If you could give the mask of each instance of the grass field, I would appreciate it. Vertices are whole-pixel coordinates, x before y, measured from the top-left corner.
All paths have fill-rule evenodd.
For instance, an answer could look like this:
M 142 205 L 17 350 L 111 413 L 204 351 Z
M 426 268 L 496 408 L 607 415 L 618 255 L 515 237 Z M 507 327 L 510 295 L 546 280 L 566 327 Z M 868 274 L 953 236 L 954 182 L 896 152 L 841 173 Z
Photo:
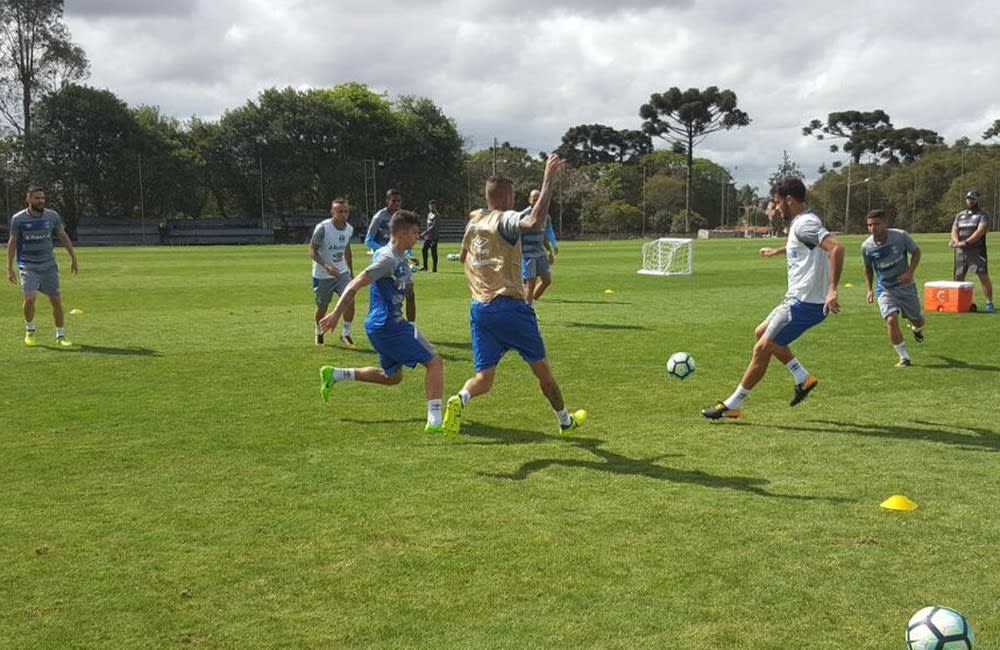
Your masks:
M 19 290 L 7 284 L 0 324 L 4 416 L 0 425 L 0 648 L 478 648 L 901 649 L 908 616 L 927 603 L 954 607 L 972 619 L 981 649 L 1000 647 L 1000 483 L 999 478 L 1000 316 L 928 314 L 927 342 L 918 348 L 907 336 L 915 366 L 899 370 L 875 307 L 865 304 L 857 237 L 848 239 L 842 312 L 792 346 L 821 384 L 805 403 L 791 410 L 792 375 L 776 364 L 748 401 L 741 421 L 707 422 L 698 410 L 730 394 L 748 360 L 754 327 L 784 294 L 784 260 L 758 258 L 759 241 L 698 241 L 692 278 L 638 277 L 639 242 L 566 243 L 554 269 L 555 283 L 538 310 L 553 366 L 570 408 L 587 407 L 591 418 L 576 436 L 564 438 L 527 368 L 515 355 L 504 360 L 493 392 L 466 407 L 464 436 L 424 435 L 423 372 L 409 372 L 399 387 L 337 384 L 330 406 L 319 400 L 317 370 L 321 364 L 370 365 L 376 361 L 359 321 L 358 352 L 313 345 L 306 247 L 80 249 L 82 276 L 62 279 L 66 306 L 85 312 L 68 320 L 72 351 L 53 347 L 49 305 L 39 305 L 40 348 L 22 346 Z M 442 259 L 454 246 L 442 245 L 441 273 L 417 275 L 418 324 L 446 360 L 446 391 L 453 394 L 472 370 L 467 323 L 468 294 L 459 264 Z M 917 236 L 925 252 L 917 280 L 949 279 L 951 259 L 945 235 Z M 666 378 L 663 363 L 677 349 L 693 353 L 699 370 L 684 382 Z M 877 504 L 899 492 L 921 505 L 909 514 L 883 511 Z

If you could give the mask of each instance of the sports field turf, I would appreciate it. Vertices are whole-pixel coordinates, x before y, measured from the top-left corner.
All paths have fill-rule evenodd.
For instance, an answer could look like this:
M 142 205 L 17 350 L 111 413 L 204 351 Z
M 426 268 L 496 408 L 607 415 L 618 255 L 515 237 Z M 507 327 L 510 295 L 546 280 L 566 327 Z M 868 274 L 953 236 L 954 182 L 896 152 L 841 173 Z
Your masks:
M 554 369 L 570 408 L 589 409 L 587 425 L 572 437 L 558 437 L 555 419 L 526 366 L 514 355 L 503 360 L 493 392 L 466 407 L 464 436 L 424 435 L 423 370 L 409 371 L 399 387 L 338 383 L 328 406 L 319 399 L 317 370 L 321 364 L 368 365 L 376 361 L 358 318 L 357 352 L 313 346 L 307 247 L 79 249 L 82 275 L 62 278 L 70 331 L 76 349 L 55 349 L 48 304 L 39 304 L 39 348 L 23 346 L 19 290 L 7 284 L 0 322 L 4 414 L 0 426 L 0 648 L 477 648 L 902 649 L 905 621 L 924 604 L 950 605 L 972 620 L 980 649 L 1000 647 L 1000 455 L 1000 316 L 930 314 L 923 346 L 907 338 L 915 367 L 899 370 L 875 307 L 865 304 L 857 237 L 848 239 L 841 312 L 792 346 L 821 384 L 803 404 L 791 409 L 792 375 L 775 363 L 736 421 L 705 422 L 698 410 L 730 394 L 748 360 L 754 327 L 784 294 L 784 259 L 759 259 L 756 249 L 775 240 L 697 242 L 693 277 L 639 277 L 640 242 L 566 242 L 554 268 L 555 283 L 537 307 Z M 418 325 L 446 360 L 446 393 L 454 393 L 472 371 L 467 321 L 468 295 L 459 264 L 443 259 L 456 245 L 441 244 L 441 273 L 417 275 Z M 917 281 L 949 279 L 951 258 L 944 235 L 916 236 L 925 253 Z M 666 378 L 664 361 L 678 349 L 693 354 L 699 370 L 684 382 Z M 884 511 L 878 504 L 892 494 L 906 494 L 921 506 L 908 514 Z

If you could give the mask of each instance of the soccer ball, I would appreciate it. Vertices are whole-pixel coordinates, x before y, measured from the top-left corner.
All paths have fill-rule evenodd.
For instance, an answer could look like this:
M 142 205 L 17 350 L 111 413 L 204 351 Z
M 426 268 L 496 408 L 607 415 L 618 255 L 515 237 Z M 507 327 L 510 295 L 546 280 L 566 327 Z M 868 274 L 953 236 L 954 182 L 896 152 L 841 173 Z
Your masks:
M 918 611 L 911 617 L 907 626 L 906 639 L 908 650 L 972 650 L 974 646 L 973 628 L 964 617 L 956 611 L 946 607 L 928 606 Z
M 694 358 L 686 352 L 676 352 L 670 356 L 667 362 L 666 367 L 667 374 L 672 377 L 683 380 L 692 374 L 696 370 Z

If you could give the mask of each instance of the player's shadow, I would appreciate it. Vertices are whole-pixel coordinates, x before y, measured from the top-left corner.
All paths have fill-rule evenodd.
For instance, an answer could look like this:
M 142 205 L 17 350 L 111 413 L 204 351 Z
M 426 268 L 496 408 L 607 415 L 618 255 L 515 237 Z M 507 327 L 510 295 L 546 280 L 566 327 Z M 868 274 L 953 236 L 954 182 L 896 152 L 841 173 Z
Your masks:
M 49 347 L 63 353 L 84 353 L 114 356 L 137 356 L 156 357 L 163 356 L 156 350 L 138 346 L 117 347 L 99 346 L 84 344 L 76 344 L 70 348 Z
M 937 359 L 941 359 L 941 363 L 921 364 L 920 367 L 931 369 L 965 369 L 981 371 L 1000 372 L 1000 366 L 974 363 L 970 363 L 960 359 L 939 355 L 935 355 Z
M 567 304 L 605 305 L 610 304 L 617 305 L 630 305 L 633 303 L 626 301 L 600 300 L 573 300 L 557 298 L 547 298 L 543 301 L 546 302 Z
M 823 420 L 815 420 L 816 426 L 802 426 L 774 425 L 777 429 L 781 430 L 823 434 L 835 434 L 890 438 L 901 440 L 928 441 L 951 445 L 967 450 L 995 452 L 1000 451 L 1000 433 L 994 429 L 919 421 L 915 421 L 911 424 L 892 425 L 886 424 L 864 424 Z M 968 431 L 969 434 L 947 430 L 956 429 Z
M 609 330 L 649 330 L 650 328 L 644 326 L 601 323 L 592 323 L 570 322 L 565 325 L 572 327 L 588 329 Z
M 536 473 L 555 467 L 577 468 L 614 474 L 641 477 L 672 483 L 682 483 L 716 489 L 729 489 L 767 497 L 800 500 L 820 500 L 844 503 L 847 499 L 786 494 L 770 491 L 766 487 L 769 483 L 768 479 L 754 477 L 714 475 L 700 470 L 685 470 L 661 465 L 656 462 L 665 458 L 682 456 L 679 454 L 663 454 L 640 458 L 632 458 L 603 449 L 604 440 L 583 438 L 569 438 L 565 441 L 570 445 L 586 451 L 597 458 L 591 460 L 556 458 L 531 460 L 525 463 L 512 473 L 495 473 L 481 472 L 481 476 L 518 481 L 526 480 Z M 502 444 L 513 444 L 521 442 L 551 442 L 553 438 L 542 434 L 499 429 L 478 425 L 471 425 L 466 435 L 497 439 Z

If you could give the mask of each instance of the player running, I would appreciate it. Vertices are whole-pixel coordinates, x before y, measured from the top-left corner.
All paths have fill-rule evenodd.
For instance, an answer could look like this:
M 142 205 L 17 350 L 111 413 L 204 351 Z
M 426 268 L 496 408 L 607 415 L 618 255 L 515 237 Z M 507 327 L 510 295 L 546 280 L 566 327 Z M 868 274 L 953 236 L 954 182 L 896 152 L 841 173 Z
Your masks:
M 776 182 L 771 190 L 773 201 L 788 225 L 788 239 L 785 248 L 760 248 L 759 254 L 765 257 L 786 254 L 788 289 L 784 299 L 754 331 L 757 338 L 750 363 L 733 395 L 700 413 L 708 419 L 737 418 L 741 416 L 741 405 L 765 374 L 772 356 L 777 358 L 794 374 L 795 390 L 790 406 L 798 405 L 817 386 L 818 380 L 807 371 L 793 354 L 788 346 L 808 329 L 822 322 L 828 314 L 839 312 L 838 289 L 844 258 L 844 248 L 825 227 L 819 217 L 805 205 L 806 189 L 800 178 L 784 177 Z
M 924 341 L 923 327 L 925 323 L 914 278 L 914 274 L 921 258 L 921 250 L 906 230 L 889 228 L 889 221 L 883 210 L 871 210 L 866 217 L 867 230 L 871 234 L 861 245 L 866 287 L 866 300 L 870 304 L 877 300 L 881 315 L 885 322 L 889 338 L 899 356 L 898 367 L 908 367 L 912 364 L 899 325 L 900 314 L 908 320 L 915 339 L 919 343 Z M 873 280 L 877 275 L 877 283 L 873 290 Z
M 419 363 L 426 367 L 425 387 L 427 402 L 427 420 L 424 430 L 429 433 L 442 433 L 443 361 L 428 341 L 414 327 L 416 309 L 412 272 L 404 251 L 416 244 L 420 230 L 418 216 L 411 211 L 399 210 L 390 219 L 390 242 L 375 252 L 370 265 L 348 284 L 332 312 L 319 322 L 323 330 L 328 331 L 335 328 L 342 314 L 353 305 L 357 291 L 371 284 L 369 312 L 365 324 L 368 337 L 379 356 L 380 367 L 342 368 L 323 366 L 320 370 L 320 394 L 324 402 L 328 402 L 334 382 L 357 381 L 386 385 L 397 385 L 402 379 L 402 366 L 413 368 Z M 404 299 L 406 303 L 406 318 L 402 313 Z
M 503 176 L 493 176 L 486 183 L 487 208 L 472 212 L 464 235 L 461 255 L 472 296 L 470 319 L 475 375 L 466 381 L 461 391 L 447 400 L 443 426 L 447 433 L 459 433 L 464 408 L 472 398 L 488 393 L 494 381 L 497 365 L 508 350 L 515 349 L 527 363 L 538 380 L 541 390 L 555 412 L 562 434 L 584 424 L 587 414 L 583 409 L 570 414 L 566 408 L 559 386 L 552 373 L 534 311 L 526 302 L 520 275 L 522 257 L 520 235 L 543 227 L 551 196 L 553 178 L 565 162 L 554 153 L 547 160 L 540 195 L 531 212 L 526 215 L 513 210 L 514 190 L 512 182 Z

